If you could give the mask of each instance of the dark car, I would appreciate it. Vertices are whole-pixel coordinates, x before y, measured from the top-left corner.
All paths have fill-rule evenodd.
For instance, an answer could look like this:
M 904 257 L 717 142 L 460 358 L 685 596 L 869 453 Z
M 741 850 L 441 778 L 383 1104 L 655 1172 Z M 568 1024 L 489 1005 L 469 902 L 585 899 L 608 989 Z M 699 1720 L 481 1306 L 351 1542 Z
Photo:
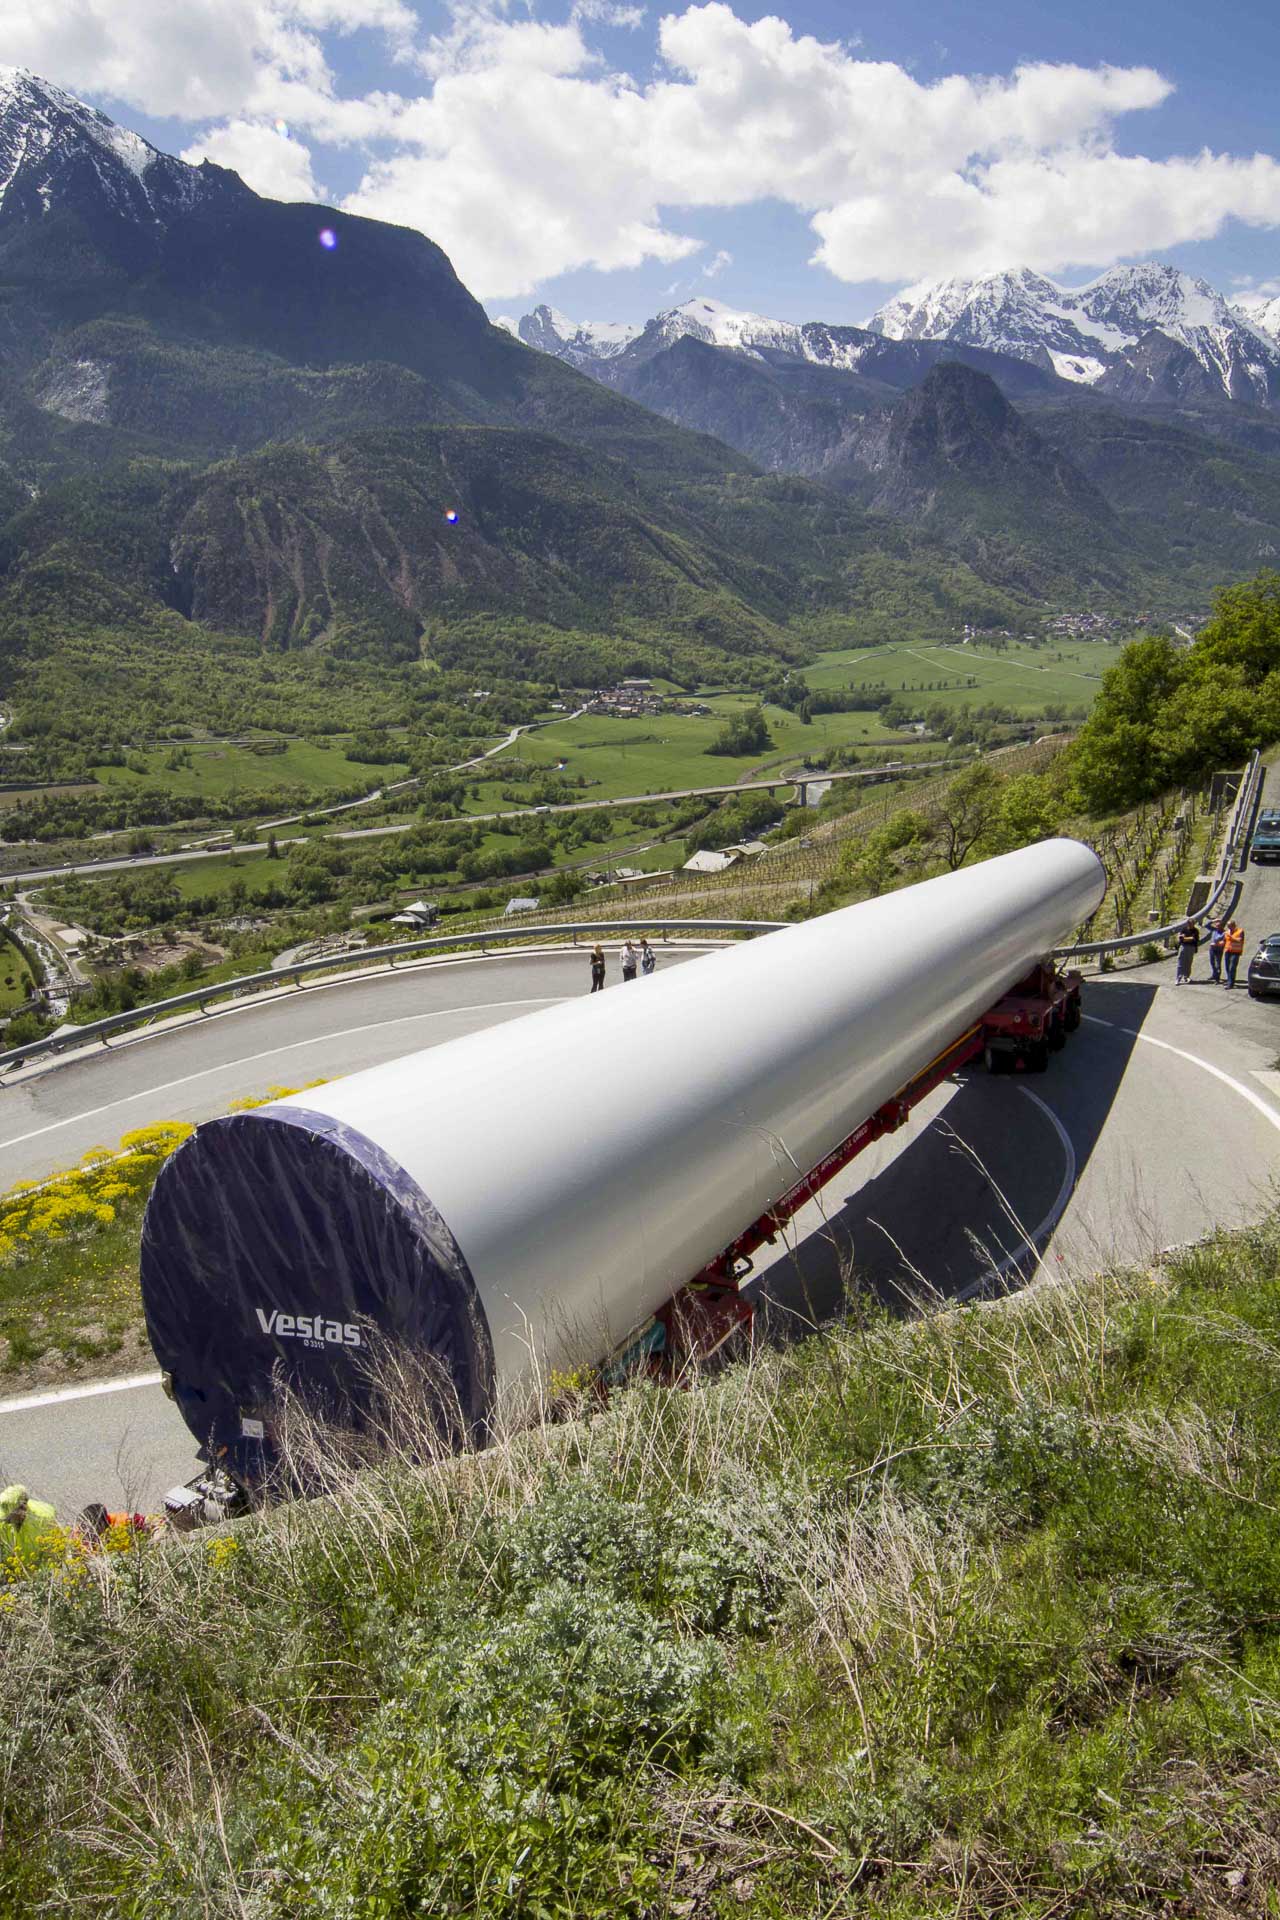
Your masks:
M 1265 860 L 1280 859 L 1280 810 L 1268 809 L 1258 816 L 1250 848 L 1250 859 L 1257 864 Z
M 1280 994 L 1280 933 L 1274 933 L 1264 937 L 1249 964 L 1247 980 L 1249 994 L 1256 999 L 1271 994 Z

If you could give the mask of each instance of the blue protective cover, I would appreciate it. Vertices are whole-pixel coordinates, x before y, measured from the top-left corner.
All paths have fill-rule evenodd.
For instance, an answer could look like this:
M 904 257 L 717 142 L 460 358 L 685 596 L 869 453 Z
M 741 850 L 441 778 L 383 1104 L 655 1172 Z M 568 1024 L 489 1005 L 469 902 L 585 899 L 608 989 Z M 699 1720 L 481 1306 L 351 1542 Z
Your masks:
M 365 1135 L 326 1115 L 289 1106 L 231 1115 L 202 1125 L 163 1165 L 146 1210 L 142 1231 L 141 1286 L 148 1331 L 159 1363 L 172 1377 L 177 1405 L 205 1453 L 250 1486 L 263 1483 L 276 1468 L 271 1414 L 285 1384 L 327 1420 L 358 1429 L 371 1421 L 379 1399 L 380 1357 L 388 1348 L 447 1381 L 437 1414 L 445 1439 L 458 1446 L 479 1437 L 491 1408 L 494 1370 L 489 1329 L 467 1264 L 450 1230 L 412 1177 Z

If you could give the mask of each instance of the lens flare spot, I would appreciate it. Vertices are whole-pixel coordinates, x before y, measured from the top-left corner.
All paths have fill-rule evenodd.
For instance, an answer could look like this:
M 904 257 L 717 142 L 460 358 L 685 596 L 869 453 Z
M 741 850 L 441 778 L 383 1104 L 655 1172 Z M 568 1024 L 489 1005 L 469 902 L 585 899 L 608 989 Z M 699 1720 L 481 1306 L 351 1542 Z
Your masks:
M 334 251 L 338 245 L 338 235 L 332 228 L 326 227 L 319 231 L 318 240 L 321 247 L 328 251 Z
M 445 511 L 444 516 L 447 523 L 451 525 L 457 525 L 459 518 L 458 510 L 451 508 Z
M 287 121 L 282 118 L 276 118 L 273 123 L 275 132 L 286 139 L 289 135 L 289 127 Z

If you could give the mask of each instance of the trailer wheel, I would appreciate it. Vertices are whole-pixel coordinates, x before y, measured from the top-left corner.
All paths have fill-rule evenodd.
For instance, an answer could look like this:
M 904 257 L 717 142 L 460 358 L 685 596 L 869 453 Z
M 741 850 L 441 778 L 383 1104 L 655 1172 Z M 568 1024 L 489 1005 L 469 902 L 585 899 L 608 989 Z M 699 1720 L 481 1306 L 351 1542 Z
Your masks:
M 1066 1045 L 1067 1032 L 1064 1017 L 1056 1016 L 1049 1022 L 1047 1037 L 1047 1043 L 1050 1051 L 1061 1051 Z
M 993 1075 L 1003 1072 L 1005 1068 L 1005 1056 L 988 1042 L 984 1047 L 983 1054 L 983 1065 L 986 1072 Z
M 1080 999 L 1077 995 L 1069 999 L 1064 1012 L 1063 1021 L 1064 1028 L 1067 1033 L 1075 1032 L 1082 1023 L 1082 1011 Z
M 1023 1056 L 1026 1071 L 1040 1073 L 1046 1071 L 1049 1063 L 1049 1039 L 1044 1038 L 1026 1043 Z

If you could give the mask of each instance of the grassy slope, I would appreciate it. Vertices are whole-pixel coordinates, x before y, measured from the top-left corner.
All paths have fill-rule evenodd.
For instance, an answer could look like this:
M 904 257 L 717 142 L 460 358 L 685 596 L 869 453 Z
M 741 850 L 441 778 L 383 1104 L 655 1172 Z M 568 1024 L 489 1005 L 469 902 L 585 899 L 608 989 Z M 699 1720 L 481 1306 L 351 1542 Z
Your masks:
M 142 1549 L 93 1579 L 78 1559 L 18 1582 L 5 1598 L 6 1659 L 0 1667 L 0 1898 L 14 1914 L 46 1906 L 152 1917 L 489 1915 L 894 1916 L 1268 1914 L 1280 1864 L 1274 1802 L 1280 1687 L 1280 1455 L 1272 1412 L 1280 1381 L 1280 1234 L 1274 1224 L 1179 1256 L 1169 1271 L 1044 1285 L 1009 1302 L 904 1324 L 858 1316 L 793 1350 L 768 1352 L 693 1393 L 643 1386 L 465 1462 L 399 1463 L 354 1479 L 334 1461 L 332 1496 L 219 1536 Z

